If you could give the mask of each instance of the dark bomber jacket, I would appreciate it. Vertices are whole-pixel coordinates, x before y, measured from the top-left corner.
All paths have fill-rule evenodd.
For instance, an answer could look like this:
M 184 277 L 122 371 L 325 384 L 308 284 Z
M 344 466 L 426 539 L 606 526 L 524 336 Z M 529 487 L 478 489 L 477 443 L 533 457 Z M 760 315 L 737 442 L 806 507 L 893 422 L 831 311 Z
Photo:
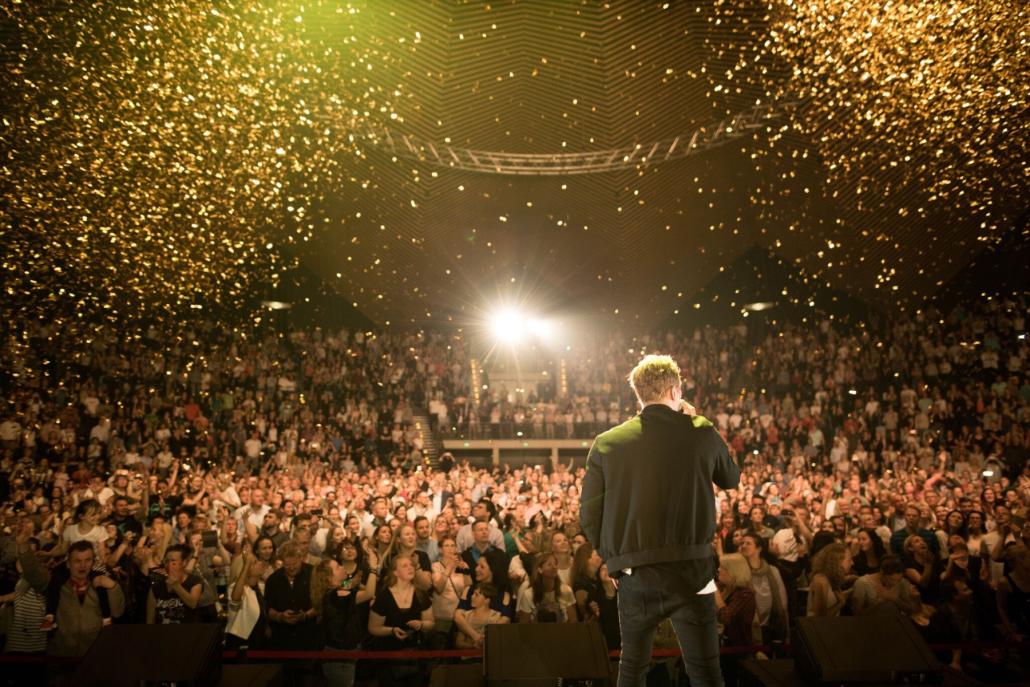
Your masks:
M 617 575 L 622 569 L 659 563 L 700 559 L 713 557 L 712 541 L 716 527 L 715 503 L 712 483 L 724 489 L 737 488 L 741 471 L 731 458 L 726 444 L 708 419 L 676 412 L 664 404 L 652 404 L 644 407 L 639 415 L 599 435 L 590 449 L 581 497 L 580 519 L 585 535 L 606 562 L 611 573 Z

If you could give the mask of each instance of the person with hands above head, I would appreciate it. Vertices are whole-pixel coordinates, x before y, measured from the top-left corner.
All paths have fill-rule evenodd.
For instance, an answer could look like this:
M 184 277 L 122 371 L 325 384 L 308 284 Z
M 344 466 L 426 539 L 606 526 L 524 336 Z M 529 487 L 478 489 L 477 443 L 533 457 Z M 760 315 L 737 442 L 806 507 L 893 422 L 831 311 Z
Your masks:
M 359 648 L 363 634 L 357 605 L 366 603 L 375 597 L 379 571 L 374 567 L 369 572 L 367 582 L 363 586 L 360 571 L 353 577 L 344 567 L 331 558 L 324 558 L 314 570 L 311 587 L 312 602 L 320 621 L 325 651 L 355 650 Z M 350 687 L 354 684 L 356 660 L 322 662 L 322 670 L 329 687 Z
M 69 544 L 66 563 L 58 567 L 52 574 L 41 564 L 30 542 L 30 536 L 24 536 L 27 530 L 20 530 L 17 541 L 18 561 L 22 568 L 25 580 L 35 589 L 47 589 L 47 594 L 56 597 L 55 630 L 47 650 L 51 655 L 83 657 L 103 626 L 105 617 L 119 618 L 124 611 L 125 601 L 121 588 L 107 575 L 94 573 L 95 553 L 92 544 L 86 539 Z M 109 612 L 102 610 L 101 596 L 106 596 Z
M 464 597 L 471 582 L 470 570 L 465 567 L 465 563 L 459 558 L 455 541 L 449 534 L 439 539 L 438 548 L 440 553 L 439 560 L 432 563 L 433 589 L 432 603 L 434 618 L 435 633 L 446 633 L 450 631 L 459 602 Z
M 152 584 L 147 603 L 147 623 L 152 624 L 176 624 L 198 622 L 199 618 L 197 611 L 201 599 L 202 589 L 202 580 L 197 576 L 187 572 L 187 562 L 190 557 L 190 549 L 184 545 L 173 545 L 165 551 L 163 568 L 154 568 L 150 574 Z
M 580 495 L 580 519 L 585 534 L 619 582 L 618 604 L 622 642 L 618 687 L 643 686 L 650 663 L 656 628 L 666 618 L 671 618 L 692 685 L 721 687 L 723 681 L 719 664 L 719 644 L 714 596 L 717 565 L 713 543 L 717 522 L 713 483 L 721 489 L 735 489 L 740 481 L 740 469 L 731 458 L 728 447 L 711 422 L 697 414 L 692 405 L 684 400 L 679 367 L 670 356 L 647 355 L 631 371 L 628 379 L 642 409 L 638 415 L 596 437 L 590 449 Z
M 255 555 L 249 547 L 244 547 L 241 555 L 242 561 L 242 572 L 229 589 L 226 629 L 226 646 L 230 649 L 246 646 L 252 649 L 260 649 L 264 647 L 270 632 L 261 589 L 264 584 L 265 563 Z
M 46 609 L 45 586 L 33 587 L 25 576 L 21 565 L 16 559 L 15 568 L 20 575 L 13 590 L 9 594 L 0 595 L 0 603 L 12 605 L 10 622 L 3 647 L 4 653 L 31 654 L 44 654 L 47 643 L 47 633 L 41 627 Z M 22 550 L 38 552 L 38 542 L 35 537 L 35 524 L 31 519 L 27 518 L 19 521 L 15 528 L 14 544 L 16 557 Z M 32 675 L 24 670 L 21 674 L 28 678 Z

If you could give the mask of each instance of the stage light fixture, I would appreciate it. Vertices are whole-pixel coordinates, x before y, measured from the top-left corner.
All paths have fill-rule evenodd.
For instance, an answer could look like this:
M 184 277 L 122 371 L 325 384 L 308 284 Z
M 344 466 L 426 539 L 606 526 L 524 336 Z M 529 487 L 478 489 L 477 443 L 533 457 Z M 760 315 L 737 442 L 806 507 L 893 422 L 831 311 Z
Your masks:
M 493 336 L 497 341 L 509 344 L 516 344 L 523 338 L 526 330 L 526 317 L 512 309 L 504 309 L 495 313 L 490 319 L 490 330 Z

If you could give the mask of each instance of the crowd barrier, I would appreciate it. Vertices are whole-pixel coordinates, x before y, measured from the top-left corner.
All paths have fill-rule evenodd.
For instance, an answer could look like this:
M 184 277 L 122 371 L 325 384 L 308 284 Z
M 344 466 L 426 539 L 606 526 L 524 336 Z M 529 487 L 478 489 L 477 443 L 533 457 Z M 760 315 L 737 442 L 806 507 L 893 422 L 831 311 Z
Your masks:
M 230 661 L 283 661 L 412 660 L 483 658 L 482 650 L 422 650 L 388 651 L 355 650 L 309 651 L 262 650 L 223 650 L 222 659 Z M 1024 639 L 1019 641 L 1005 642 L 992 642 L 980 641 L 953 643 L 932 643 L 927 646 L 933 651 L 978 651 L 996 649 L 1030 649 L 1030 640 Z M 762 653 L 793 654 L 793 645 L 786 644 L 721 647 L 721 655 L 736 655 Z M 81 658 L 43 655 L 0 654 L 0 663 L 78 663 Z M 652 658 L 678 657 L 681 653 L 678 648 L 652 650 Z M 613 659 L 621 657 L 620 650 L 611 650 L 608 655 Z

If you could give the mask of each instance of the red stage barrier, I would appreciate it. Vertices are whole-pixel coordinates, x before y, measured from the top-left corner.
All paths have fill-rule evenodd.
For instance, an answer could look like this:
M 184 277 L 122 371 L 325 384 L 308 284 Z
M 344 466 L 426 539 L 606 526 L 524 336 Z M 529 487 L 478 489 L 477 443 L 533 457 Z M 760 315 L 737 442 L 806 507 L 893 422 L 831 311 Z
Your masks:
M 329 661 L 356 660 L 421 660 L 445 658 L 482 658 L 483 652 L 478 650 L 394 651 L 289 651 L 255 650 L 251 651 L 222 651 L 223 659 L 263 660 L 268 661 L 317 660 Z M 934 651 L 1030 648 L 1030 639 L 1017 642 L 974 642 L 929 644 L 930 649 Z M 10 655 L 0 654 L 0 663 L 75 663 L 82 659 L 76 657 L 63 657 L 44 655 Z M 722 647 L 719 652 L 724 655 L 750 654 L 760 652 L 769 653 L 774 647 L 767 645 L 750 645 L 735 647 Z M 657 649 L 652 652 L 653 658 L 663 658 L 679 656 L 681 652 L 677 649 Z M 775 647 L 777 651 L 789 654 L 794 652 L 791 644 L 783 644 Z M 618 658 L 622 652 L 614 650 L 609 653 L 612 658 Z

